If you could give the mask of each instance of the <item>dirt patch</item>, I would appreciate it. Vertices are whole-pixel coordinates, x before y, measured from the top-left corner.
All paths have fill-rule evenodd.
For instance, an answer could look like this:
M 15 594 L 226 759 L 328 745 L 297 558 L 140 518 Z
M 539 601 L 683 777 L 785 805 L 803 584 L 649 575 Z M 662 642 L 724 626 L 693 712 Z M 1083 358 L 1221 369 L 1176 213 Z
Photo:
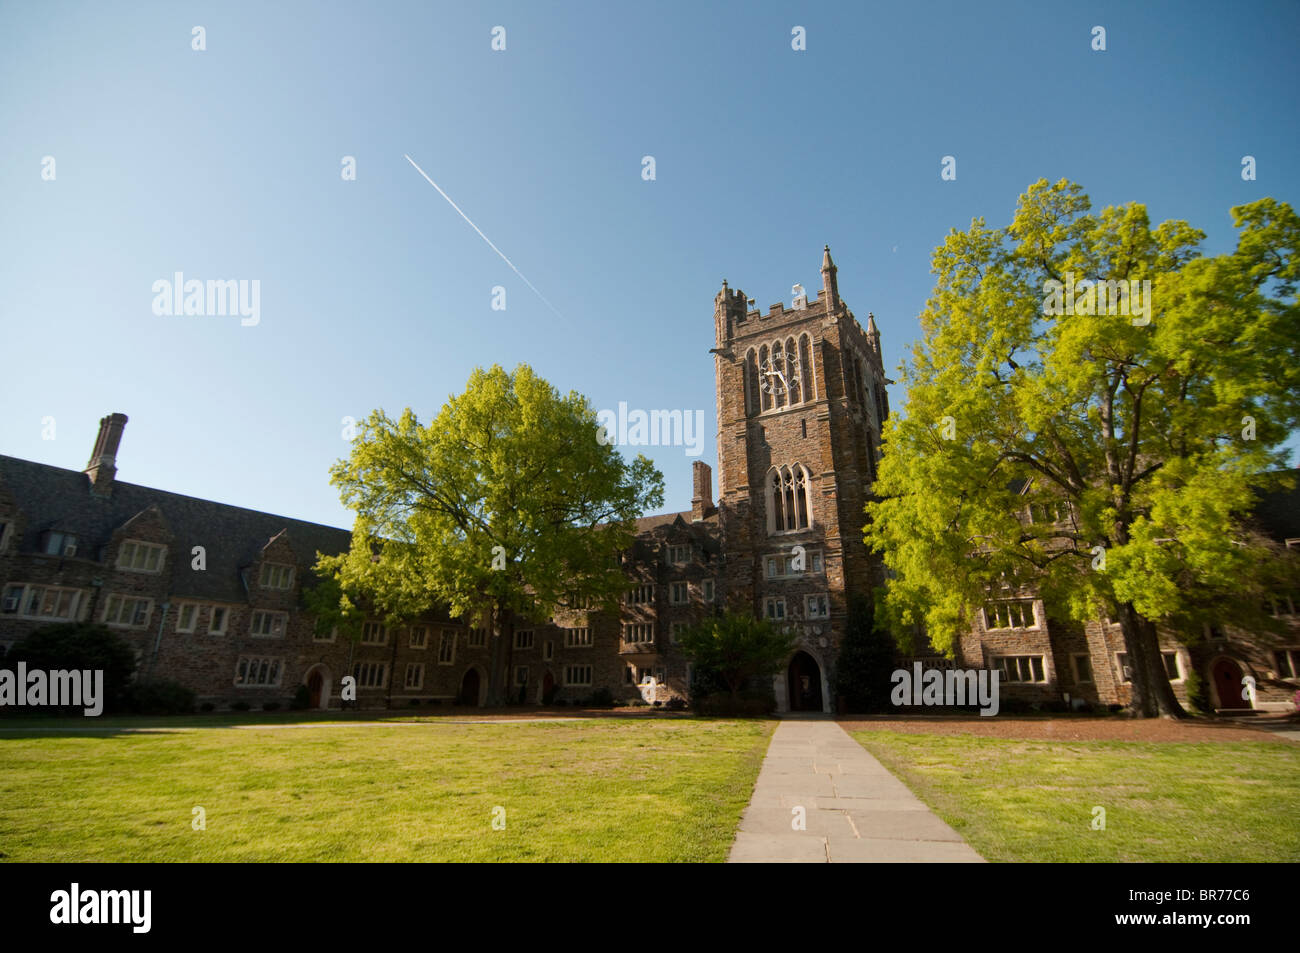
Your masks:
M 1273 732 L 1280 730 L 1300 731 L 1300 722 L 1292 716 L 1260 716 L 1252 722 L 1199 719 L 1187 721 L 1109 717 L 980 716 L 944 715 L 912 717 L 885 715 L 840 719 L 839 724 L 847 731 L 888 731 L 896 733 L 955 735 L 1038 741 L 1116 741 L 1193 743 L 1198 742 L 1249 742 L 1272 741 L 1282 744 L 1297 743 Z

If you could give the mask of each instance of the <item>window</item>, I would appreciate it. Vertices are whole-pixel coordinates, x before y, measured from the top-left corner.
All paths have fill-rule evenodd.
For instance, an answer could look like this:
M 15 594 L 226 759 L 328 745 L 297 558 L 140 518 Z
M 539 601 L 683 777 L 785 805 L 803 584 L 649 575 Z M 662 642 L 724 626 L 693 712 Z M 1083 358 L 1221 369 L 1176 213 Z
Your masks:
M 765 601 L 765 614 L 768 619 L 778 621 L 786 619 L 786 608 L 785 599 L 781 597 L 767 597 Z
M 1004 656 L 993 658 L 994 668 L 1001 673 L 1002 681 L 1010 683 L 1042 683 L 1046 681 L 1044 661 L 1042 656 Z
M 359 662 L 354 665 L 353 674 L 358 688 L 384 688 L 387 681 L 387 663 L 379 662 Z
M 126 541 L 121 545 L 116 568 L 120 570 L 135 572 L 155 573 L 160 571 L 164 562 L 165 546 L 135 541 Z
M 1274 597 L 1266 602 L 1265 610 L 1275 617 L 1293 616 L 1297 614 L 1297 608 L 1300 604 L 1300 593 L 1283 591 L 1274 594 Z
M 768 578 L 780 578 L 796 576 L 800 576 L 807 572 L 821 573 L 823 569 L 822 551 L 818 550 L 805 550 L 802 562 L 802 568 L 798 567 L 796 563 L 797 558 L 793 553 L 772 555 L 765 557 L 765 573 Z
M 1275 650 L 1273 654 L 1274 658 L 1274 665 L 1280 679 L 1292 679 L 1297 678 L 1300 671 L 1300 649 L 1292 648 L 1288 649 Z
M 288 565 L 269 563 L 263 563 L 261 569 L 260 584 L 262 588 L 285 590 L 292 588 L 294 572 L 294 568 Z
M 418 650 L 425 650 L 427 647 L 428 635 L 428 628 L 425 626 L 412 626 L 410 630 L 409 641 L 410 648 Z
M 554 649 L 554 644 L 553 640 L 546 640 L 543 644 L 543 660 L 548 662 L 553 659 Z
M 583 627 L 579 628 L 569 628 L 564 630 L 565 634 L 565 648 L 590 647 L 593 645 L 592 634 L 589 627 Z
M 234 684 L 241 687 L 279 686 L 281 671 L 281 660 L 277 658 L 240 656 L 237 663 Z
M 287 618 L 287 613 L 258 610 L 253 612 L 250 624 L 250 635 L 257 637 L 282 637 L 285 633 Z
M 193 633 L 196 628 L 199 606 L 195 604 L 181 603 L 178 608 L 176 631 L 180 633 Z
M 668 548 L 668 563 L 678 565 L 690 562 L 691 549 L 690 545 L 673 545 Z
M 675 621 L 671 623 L 670 632 L 670 640 L 674 643 L 678 642 L 680 635 L 688 628 L 688 623 L 683 621 Z
M 1177 652 L 1169 651 L 1160 653 L 1168 678 L 1172 681 L 1179 681 L 1182 677 Z M 1131 682 L 1133 669 L 1129 666 L 1127 653 L 1117 653 L 1116 658 L 1121 682 Z
M 703 600 L 708 604 L 714 601 L 715 584 L 713 579 L 707 579 L 702 581 L 701 586 Z
M 105 610 L 104 621 L 107 625 L 135 628 L 144 628 L 148 623 L 152 602 L 148 599 L 129 597 L 111 593 L 108 597 Z
M 83 591 L 69 588 L 26 585 L 12 585 L 6 588 L 0 609 L 5 614 L 34 619 L 76 621 L 83 603 Z
M 627 595 L 627 603 L 635 605 L 653 603 L 654 599 L 654 584 L 644 584 L 629 591 Z
M 765 488 L 768 534 L 791 532 L 810 528 L 811 498 L 811 478 L 807 470 L 799 463 L 792 466 L 774 467 L 768 472 Z
M 623 624 L 623 642 L 633 644 L 651 643 L 654 639 L 654 625 L 650 623 Z
M 322 627 L 318 624 L 313 630 L 313 641 L 320 642 L 334 642 L 337 635 L 337 625 L 333 625 L 327 628 Z
M 1177 652 L 1163 652 L 1162 657 L 1168 677 L 1172 682 L 1181 679 L 1180 667 Z
M 404 687 L 409 690 L 412 689 L 417 690 L 423 688 L 424 670 L 424 663 L 407 663 L 405 671 Z
M 529 670 L 528 666 L 517 666 L 515 669 L 515 686 L 527 686 L 529 679 Z
M 530 629 L 516 630 L 514 640 L 514 648 L 517 650 L 529 650 L 534 648 L 534 631 Z
M 1225 630 L 1220 626 L 1211 624 L 1207 626 L 1206 632 L 1208 639 L 1217 641 L 1226 640 L 1227 636 Z
M 456 641 L 456 631 L 448 629 L 441 632 L 438 654 L 438 665 L 454 665 Z
M 564 670 L 564 678 L 566 686 L 590 686 L 592 683 L 592 665 L 567 665 Z
M 224 635 L 226 631 L 229 617 L 229 612 L 226 607 L 216 606 L 211 606 L 210 617 L 208 629 L 208 634 L 213 635 Z
M 987 603 L 984 609 L 987 629 L 1022 628 L 1033 628 L 1035 624 L 1034 605 L 1033 600 L 1016 600 Z
M 594 601 L 593 597 L 589 595 L 583 595 L 576 592 L 569 592 L 565 597 L 562 607 L 575 610 L 583 610 L 590 609 Z
M 1071 656 L 1073 665 L 1074 677 L 1076 684 L 1092 684 L 1094 680 L 1090 656 L 1086 654 L 1076 654 Z
M 361 644 L 380 645 L 386 645 L 388 642 L 388 631 L 386 626 L 378 622 L 367 622 L 363 624 L 361 640 Z
M 685 605 L 689 600 L 689 587 L 687 582 L 672 582 L 670 585 L 670 603 L 674 605 Z
M 827 594 L 815 594 L 806 597 L 806 614 L 808 619 L 829 619 L 829 602 Z
M 77 549 L 77 536 L 60 532 L 49 532 L 46 537 L 44 551 L 45 555 L 66 556 L 74 556 Z
M 629 665 L 625 670 L 625 684 L 635 684 L 636 669 Z
M 467 644 L 470 648 L 481 648 L 485 647 L 486 641 L 486 629 L 481 627 L 469 628 Z

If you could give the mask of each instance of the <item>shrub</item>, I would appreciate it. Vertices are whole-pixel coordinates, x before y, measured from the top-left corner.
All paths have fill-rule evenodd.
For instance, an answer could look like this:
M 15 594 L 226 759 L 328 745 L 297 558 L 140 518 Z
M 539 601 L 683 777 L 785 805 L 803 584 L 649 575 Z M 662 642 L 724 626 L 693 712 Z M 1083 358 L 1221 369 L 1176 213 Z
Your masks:
M 214 711 L 215 707 L 214 703 L 209 701 L 202 703 L 199 707 L 199 711 L 206 713 Z
M 295 693 L 288 706 L 292 710 L 305 710 L 310 705 L 310 691 L 306 685 L 301 684 L 296 687 Z
M 614 696 L 609 688 L 602 686 L 593 691 L 590 701 L 590 706 L 599 708 L 612 708 L 615 704 Z
M 568 705 L 568 702 L 564 699 L 558 699 L 555 704 L 559 707 L 564 707 Z
M 1185 684 L 1189 707 L 1193 710 L 1200 713 L 1209 713 L 1213 710 L 1209 695 L 1208 685 L 1198 672 L 1194 670 L 1188 674 Z
M 232 702 L 230 706 L 232 710 L 236 711 L 245 712 L 250 710 L 251 706 L 247 701 L 237 700 Z
M 4 668 L 15 669 L 18 662 L 25 662 L 29 669 L 54 670 L 103 670 L 103 704 L 104 712 L 125 710 L 126 695 L 136 664 L 134 651 L 128 643 L 106 626 L 90 623 L 67 623 L 41 627 L 13 646 L 4 657 Z
M 172 715 L 193 713 L 195 705 L 195 692 L 187 687 L 174 681 L 160 680 L 152 680 L 131 684 L 127 689 L 123 700 L 125 710 L 134 714 L 151 715 Z
M 281 703 L 277 701 L 268 701 L 262 705 L 262 710 L 269 712 L 278 710 L 281 706 Z
M 843 703 L 846 711 L 855 713 L 886 712 L 893 710 L 891 701 L 892 673 L 895 666 L 896 647 L 891 636 L 874 626 L 872 602 L 864 596 L 856 595 L 851 600 L 832 691 Z
M 687 705 L 686 700 L 680 697 L 673 697 L 665 705 L 666 710 L 675 711 L 681 711 L 686 709 Z

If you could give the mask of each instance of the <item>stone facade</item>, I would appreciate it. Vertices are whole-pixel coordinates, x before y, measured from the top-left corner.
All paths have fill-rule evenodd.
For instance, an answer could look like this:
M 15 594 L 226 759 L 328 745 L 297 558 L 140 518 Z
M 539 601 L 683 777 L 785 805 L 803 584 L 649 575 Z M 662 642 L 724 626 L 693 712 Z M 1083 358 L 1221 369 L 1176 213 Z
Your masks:
M 850 597 L 882 583 L 882 569 L 861 538 L 889 405 L 878 331 L 870 314 L 864 330 L 839 295 L 836 267 L 827 248 L 823 254 L 820 294 L 810 301 L 796 285 L 794 301 L 761 311 L 724 281 L 714 303 L 718 486 L 715 500 L 711 467 L 695 461 L 691 510 L 640 519 L 634 545 L 624 558 L 629 590 L 618 614 L 574 608 L 531 626 L 520 623 L 508 649 L 509 696 L 515 701 L 580 703 L 605 690 L 619 701 L 668 702 L 689 694 L 690 666 L 675 644 L 678 630 L 726 607 L 767 617 L 797 634 L 798 648 L 774 687 L 780 709 L 833 710 L 833 678 Z M 286 702 L 305 685 L 313 708 L 338 708 L 340 679 L 351 673 L 362 708 L 484 703 L 494 635 L 484 623 L 435 613 L 392 630 L 371 619 L 358 643 L 321 630 L 303 607 L 302 588 L 318 553 L 339 554 L 351 545 L 348 531 L 118 482 L 116 461 L 127 418 L 115 413 L 103 419 L 88 467 L 80 473 L 0 455 L 0 647 L 6 648 L 42 624 L 71 619 L 106 622 L 136 648 L 141 676 L 179 680 L 216 708 Z M 1081 625 L 1048 619 L 1042 602 L 1029 593 L 989 600 L 952 660 L 925 659 L 927 665 L 1002 669 L 1004 696 L 1037 703 L 1072 700 L 1121 705 L 1129 700 L 1119 628 L 1100 621 Z M 1267 639 L 1227 628 L 1189 649 L 1162 632 L 1175 688 L 1185 701 L 1185 676 L 1194 669 L 1209 681 L 1216 706 L 1240 706 L 1232 685 L 1253 674 L 1261 707 L 1286 703 L 1300 685 L 1300 594 L 1277 603 L 1291 635 Z M 1290 498 L 1268 515 L 1274 537 L 1300 547 L 1299 506 Z

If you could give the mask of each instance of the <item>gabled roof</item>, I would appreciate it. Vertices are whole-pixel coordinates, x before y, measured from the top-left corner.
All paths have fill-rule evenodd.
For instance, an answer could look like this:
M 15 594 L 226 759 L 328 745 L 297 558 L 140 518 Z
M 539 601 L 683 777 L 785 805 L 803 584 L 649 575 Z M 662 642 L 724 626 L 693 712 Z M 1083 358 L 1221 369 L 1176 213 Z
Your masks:
M 235 602 L 246 601 L 247 596 L 238 570 L 252 563 L 269 541 L 286 530 L 304 581 L 318 551 L 333 555 L 350 549 L 351 533 L 345 530 L 118 481 L 114 481 L 111 498 L 91 496 L 88 477 L 84 473 L 0 455 L 0 486 L 5 486 L 26 523 L 21 552 L 35 552 L 40 545 L 39 534 L 52 527 L 78 536 L 80 555 L 97 559 L 113 532 L 155 507 L 173 536 L 169 565 L 172 595 Z M 191 570 L 191 550 L 199 544 L 205 548 L 206 571 Z

